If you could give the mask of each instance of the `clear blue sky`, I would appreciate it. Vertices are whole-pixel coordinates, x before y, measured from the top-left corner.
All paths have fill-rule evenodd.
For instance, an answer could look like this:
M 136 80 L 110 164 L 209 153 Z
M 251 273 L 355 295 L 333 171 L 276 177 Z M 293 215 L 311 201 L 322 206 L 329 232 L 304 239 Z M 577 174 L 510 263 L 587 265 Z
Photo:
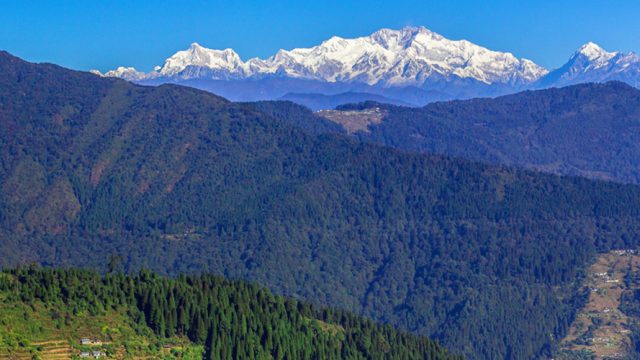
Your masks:
M 95 0 L 55 1 L 0 0 L 0 48 L 31 61 L 56 63 L 70 68 L 86 70 L 94 68 L 107 70 L 123 64 L 147 71 L 178 50 L 184 49 L 193 41 L 210 48 L 234 48 L 244 60 L 255 56 L 268 57 L 279 49 L 312 46 L 333 35 L 353 37 L 366 35 L 382 27 L 399 28 L 408 25 L 421 25 L 452 39 L 465 39 L 494 50 L 509 51 L 520 57 L 527 57 L 544 66 L 553 68 L 561 65 L 578 46 L 591 40 L 610 50 L 640 51 L 640 0 L 519 0 L 465 0 L 417 1 L 407 0 L 377 1 L 324 0 L 320 1 L 190 1 Z

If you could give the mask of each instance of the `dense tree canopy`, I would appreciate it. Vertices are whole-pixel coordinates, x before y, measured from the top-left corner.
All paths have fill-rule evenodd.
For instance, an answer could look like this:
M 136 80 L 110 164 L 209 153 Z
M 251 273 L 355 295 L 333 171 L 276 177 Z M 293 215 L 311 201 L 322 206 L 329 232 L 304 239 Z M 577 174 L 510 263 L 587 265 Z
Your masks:
M 142 271 L 135 275 L 111 274 L 102 277 L 96 273 L 74 269 L 60 270 L 23 268 L 6 271 L 0 279 L 0 290 L 9 295 L 5 302 L 19 301 L 29 303 L 42 300 L 49 307 L 96 313 L 109 309 L 127 308 L 129 316 L 147 325 L 160 337 L 186 336 L 193 342 L 204 345 L 206 359 L 411 359 L 455 359 L 456 357 L 426 338 L 398 332 L 390 326 L 382 326 L 343 311 L 316 308 L 306 303 L 273 295 L 269 291 L 254 285 L 241 282 L 229 282 L 219 277 L 207 275 L 193 276 L 180 276 L 176 279 L 162 278 L 148 271 Z
M 380 124 L 370 126 L 369 131 L 356 134 L 359 139 L 402 149 L 453 156 L 504 165 L 512 165 L 564 175 L 577 175 L 593 178 L 640 184 L 640 90 L 620 82 L 610 82 L 602 84 L 582 84 L 564 88 L 525 92 L 492 99 L 479 99 L 434 103 L 421 108 L 413 108 L 367 103 L 356 105 L 344 105 L 342 109 L 356 109 L 374 106 L 383 108 L 387 115 Z

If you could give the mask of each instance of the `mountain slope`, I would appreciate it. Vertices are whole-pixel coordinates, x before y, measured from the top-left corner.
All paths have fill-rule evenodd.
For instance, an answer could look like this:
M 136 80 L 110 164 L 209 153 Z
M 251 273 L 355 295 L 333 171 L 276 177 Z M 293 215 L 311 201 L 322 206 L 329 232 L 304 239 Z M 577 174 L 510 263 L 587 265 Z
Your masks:
M 2 52 L 0 62 L 0 146 L 0 265 L 5 266 L 34 261 L 45 265 L 105 268 L 112 254 L 122 257 L 126 269 L 150 268 L 165 273 L 208 271 L 258 282 L 275 292 L 353 310 L 418 334 L 427 335 L 472 359 L 525 359 L 553 355 L 557 339 L 562 339 L 583 297 L 575 289 L 583 272 L 598 251 L 638 245 L 640 188 L 498 168 L 457 159 L 411 154 L 354 141 L 339 135 L 311 136 L 283 120 L 297 108 L 281 111 L 265 104 L 277 118 L 258 112 L 259 106 L 232 103 L 203 91 L 177 86 L 142 87 L 120 80 L 65 70 L 55 66 L 29 64 Z
M 640 91 L 619 81 L 602 84 L 583 84 L 560 89 L 551 89 L 525 92 L 494 99 L 481 99 L 435 103 L 422 108 L 407 108 L 376 104 L 365 104 L 354 108 L 379 107 L 384 109 L 386 116 L 380 123 L 370 125 L 367 132 L 356 133 L 359 139 L 402 149 L 454 156 L 504 165 L 512 165 L 564 175 L 575 175 L 631 183 L 640 184 Z M 355 106 L 346 106 L 341 109 L 350 110 Z
M 261 101 L 257 102 L 243 103 L 253 108 L 260 112 L 280 121 L 291 125 L 310 134 L 316 135 L 333 133 L 336 134 L 343 134 L 345 132 L 342 126 L 322 117 L 311 111 L 308 107 L 287 101 Z
M 102 276 L 92 272 L 73 269 L 59 270 L 29 268 L 4 271 L 0 278 L 0 295 L 3 300 L 0 310 L 3 321 L 11 320 L 11 324 L 0 324 L 0 354 L 31 351 L 30 355 L 57 358 L 37 345 L 51 342 L 50 337 L 58 337 L 54 342 L 73 345 L 66 358 L 77 357 L 81 351 L 103 351 L 110 357 L 197 358 L 188 352 L 196 344 L 205 349 L 203 359 L 237 358 L 242 359 L 295 358 L 299 359 L 322 358 L 350 358 L 457 359 L 438 345 L 425 338 L 398 332 L 387 326 L 375 325 L 370 321 L 342 311 L 319 309 L 299 301 L 278 297 L 255 285 L 227 281 L 211 275 L 181 276 L 176 279 L 163 278 L 147 271 L 134 275 L 110 274 Z M 101 342 L 94 345 L 80 345 L 80 337 Z M 102 328 L 92 323 L 76 324 L 80 320 L 103 322 Z M 104 318 L 117 314 L 117 321 L 110 322 Z M 22 309 L 24 316 L 15 316 Z

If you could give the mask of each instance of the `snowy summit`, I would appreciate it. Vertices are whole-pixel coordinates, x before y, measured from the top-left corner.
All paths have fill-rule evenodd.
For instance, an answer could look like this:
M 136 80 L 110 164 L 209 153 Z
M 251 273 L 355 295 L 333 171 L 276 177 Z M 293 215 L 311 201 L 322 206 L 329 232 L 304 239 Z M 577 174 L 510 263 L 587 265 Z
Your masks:
M 564 86 L 581 83 L 590 82 L 603 82 L 615 80 L 625 82 L 636 87 L 640 86 L 640 58 L 636 53 L 609 52 L 592 42 L 588 42 L 580 47 L 571 57 L 566 64 L 558 69 L 553 71 L 541 79 L 538 87 L 559 86 Z
M 371 93 L 418 105 L 441 100 L 502 95 L 528 89 L 556 87 L 588 82 L 622 81 L 636 87 L 640 86 L 640 57 L 634 53 L 610 52 L 592 42 L 588 42 L 575 51 L 566 64 L 551 72 L 527 59 L 519 58 L 510 53 L 493 51 L 465 40 L 450 40 L 424 27 L 406 27 L 399 30 L 381 29 L 368 36 L 348 39 L 335 36 L 314 47 L 283 50 L 266 59 L 254 58 L 244 61 L 233 49 L 215 50 L 193 43 L 186 49 L 175 53 L 152 71 L 145 73 L 130 67 L 121 67 L 103 74 L 145 84 L 180 83 L 201 88 L 236 101 L 249 101 L 279 98 L 289 93 L 332 95 L 340 93 L 357 92 Z

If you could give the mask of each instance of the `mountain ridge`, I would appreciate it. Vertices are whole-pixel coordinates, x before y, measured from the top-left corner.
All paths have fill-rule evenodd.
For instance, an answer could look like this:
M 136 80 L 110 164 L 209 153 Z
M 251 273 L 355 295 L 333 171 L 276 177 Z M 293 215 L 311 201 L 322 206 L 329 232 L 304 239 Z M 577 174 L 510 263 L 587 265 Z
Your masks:
M 358 103 L 366 101 L 372 101 L 380 103 L 411 107 L 418 105 L 392 98 L 385 97 L 381 95 L 359 92 L 346 92 L 342 93 L 329 95 L 313 93 L 288 93 L 276 100 L 291 101 L 295 103 L 303 105 L 315 111 L 318 110 L 333 109 L 342 104 L 349 103 Z
M 138 83 L 151 85 L 168 82 L 180 83 L 213 92 L 235 101 L 276 100 L 290 93 L 313 93 L 317 96 L 351 92 L 365 92 L 421 106 L 434 101 L 480 97 L 494 97 L 529 89 L 556 87 L 588 82 L 624 81 L 635 87 L 640 86 L 640 57 L 634 53 L 609 52 L 592 42 L 581 45 L 562 67 L 550 71 L 527 59 L 518 59 L 512 53 L 493 51 L 465 40 L 450 40 L 424 27 L 406 27 L 399 30 L 381 29 L 369 35 L 350 39 L 334 36 L 313 47 L 279 51 L 267 59 L 254 58 L 243 61 L 233 49 L 215 50 L 193 43 L 185 50 L 179 51 L 165 60 L 164 64 L 147 73 L 128 67 L 119 67 L 104 74 L 94 71 L 98 75 L 118 77 Z
M 640 90 L 624 82 L 612 81 L 604 83 L 591 83 L 571 85 L 566 87 L 531 90 L 490 99 L 483 98 L 437 102 L 418 108 L 407 108 L 375 103 L 365 103 L 339 106 L 337 111 L 362 110 L 380 107 L 387 114 L 379 123 L 369 125 L 367 132 L 359 132 L 354 135 L 358 139 L 405 150 L 459 157 L 496 164 L 515 166 L 562 175 L 571 175 L 627 183 L 640 184 L 640 163 L 638 158 L 640 138 Z M 345 122 L 349 116 L 343 116 Z
M 164 64 L 148 74 L 137 72 L 132 68 L 120 68 L 112 72 L 106 72 L 107 76 L 128 76 L 132 79 L 141 80 L 162 77 L 184 79 L 204 76 L 217 80 L 242 79 L 256 77 L 281 75 L 296 78 L 334 82 L 355 82 L 376 86 L 421 86 L 431 77 L 445 79 L 452 77 L 462 79 L 471 79 L 485 83 L 499 83 L 510 84 L 531 83 L 547 72 L 528 59 L 517 59 L 510 53 L 495 52 L 464 40 L 452 41 L 423 27 L 406 27 L 400 30 L 381 29 L 368 36 L 347 39 L 335 36 L 314 47 L 280 51 L 266 59 L 253 58 L 244 62 L 233 49 L 216 50 L 205 48 L 193 42 L 188 49 L 179 51 L 167 59 Z

